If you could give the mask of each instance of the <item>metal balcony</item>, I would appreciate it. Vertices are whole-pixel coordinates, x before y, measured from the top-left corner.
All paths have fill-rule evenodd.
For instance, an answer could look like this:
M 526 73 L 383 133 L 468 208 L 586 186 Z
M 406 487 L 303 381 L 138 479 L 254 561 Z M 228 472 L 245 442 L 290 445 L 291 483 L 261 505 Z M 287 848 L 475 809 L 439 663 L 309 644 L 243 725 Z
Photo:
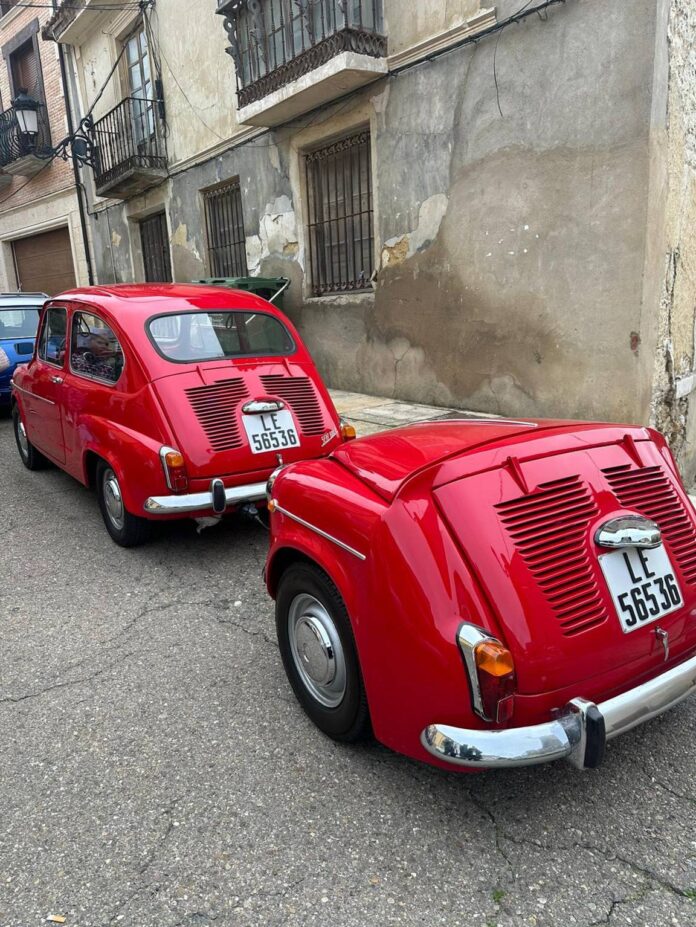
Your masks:
M 135 196 L 156 185 L 167 175 L 167 163 L 165 142 L 160 111 L 162 101 L 133 97 L 124 100 L 94 124 L 92 131 L 96 152 L 95 183 L 97 195 L 125 199 Z
M 383 34 L 382 0 L 256 0 L 253 4 L 245 0 L 218 0 L 217 12 L 225 17 L 225 28 L 231 42 L 227 50 L 234 61 L 237 75 L 239 115 L 240 122 L 268 126 L 276 125 L 386 74 L 387 39 Z
M 7 175 L 31 177 L 45 167 L 52 154 L 50 131 L 45 104 L 38 107 L 38 132 L 36 136 L 31 136 L 20 131 L 17 121 L 15 110 L 11 107 L 0 114 L 0 169 Z

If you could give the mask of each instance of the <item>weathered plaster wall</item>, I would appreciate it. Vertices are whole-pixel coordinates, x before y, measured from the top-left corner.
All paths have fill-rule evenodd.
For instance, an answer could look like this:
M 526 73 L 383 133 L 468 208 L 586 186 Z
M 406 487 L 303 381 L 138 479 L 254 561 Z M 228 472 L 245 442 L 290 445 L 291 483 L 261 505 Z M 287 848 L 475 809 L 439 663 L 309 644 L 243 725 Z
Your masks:
M 657 9 L 655 0 L 637 0 L 629 5 L 596 0 L 575 0 L 506 30 L 501 36 L 376 83 L 355 96 L 309 118 L 301 131 L 286 127 L 172 177 L 167 198 L 175 278 L 188 280 L 207 274 L 201 189 L 238 174 L 242 185 L 249 266 L 253 272 L 291 276 L 289 307 L 327 379 L 334 386 L 507 414 L 648 420 L 655 349 L 654 304 L 645 305 L 644 281 Z M 308 298 L 302 153 L 309 145 L 368 124 L 373 136 L 377 281 L 375 293 L 328 298 Z M 100 218 L 101 273 L 112 274 L 110 242 L 117 241 L 113 267 L 126 280 L 134 249 L 128 242 L 128 221 L 150 208 L 143 199 L 111 211 L 109 230 Z M 517 0 L 498 3 L 499 19 L 520 8 Z
M 389 55 L 397 54 L 417 43 L 462 24 L 483 9 L 495 6 L 493 2 L 489 3 L 479 0 L 450 0 L 446 2 L 439 0 L 421 0 L 410 5 L 406 14 L 403 0 L 384 0 L 384 15 L 389 43 Z
M 664 203 L 660 224 L 655 229 L 660 245 L 657 255 L 662 289 L 659 306 L 658 335 L 652 415 L 654 423 L 667 434 L 689 485 L 696 481 L 696 388 L 694 344 L 694 328 L 696 321 L 696 8 L 690 0 L 671 0 L 668 11 L 667 62 L 660 75 L 664 85 L 668 78 L 664 131 L 658 131 L 666 186 L 657 190 Z

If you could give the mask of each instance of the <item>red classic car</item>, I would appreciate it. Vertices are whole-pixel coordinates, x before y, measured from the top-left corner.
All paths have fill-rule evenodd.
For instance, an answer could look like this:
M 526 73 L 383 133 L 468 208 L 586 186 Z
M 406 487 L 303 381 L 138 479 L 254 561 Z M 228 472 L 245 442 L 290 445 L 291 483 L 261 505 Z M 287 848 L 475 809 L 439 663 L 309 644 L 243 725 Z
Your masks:
M 296 463 L 275 472 L 269 482 L 272 542 L 266 566 L 266 584 L 276 603 L 277 632 L 286 672 L 300 703 L 322 731 L 338 740 L 355 741 L 372 729 L 377 739 L 396 751 L 442 767 L 469 770 L 537 764 L 565 757 L 582 769 L 599 765 L 607 741 L 672 707 L 696 689 L 696 518 L 667 445 L 658 433 L 642 427 L 545 421 L 453 420 L 418 424 L 342 445 L 326 459 Z
M 13 413 L 16 441 L 23 463 L 34 470 L 49 460 L 95 490 L 109 535 L 124 547 L 142 542 L 152 519 L 218 517 L 232 508 L 264 499 L 267 477 L 279 463 L 328 454 L 350 434 L 343 426 L 309 355 L 293 326 L 275 306 L 249 293 L 214 287 L 183 285 L 125 285 L 72 290 L 45 304 L 33 357 L 28 365 L 17 370 L 13 382 Z

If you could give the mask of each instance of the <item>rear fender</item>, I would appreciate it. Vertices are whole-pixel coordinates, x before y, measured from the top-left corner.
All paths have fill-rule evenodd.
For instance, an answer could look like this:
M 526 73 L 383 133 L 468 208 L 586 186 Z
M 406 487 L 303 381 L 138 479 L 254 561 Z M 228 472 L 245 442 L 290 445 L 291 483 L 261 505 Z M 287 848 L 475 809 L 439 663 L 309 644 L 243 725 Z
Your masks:
M 109 464 L 117 475 L 126 509 L 134 514 L 141 515 L 145 500 L 150 496 L 168 493 L 159 453 L 162 446 L 160 442 L 124 426 L 93 416 L 84 416 L 79 425 L 83 446 L 81 481 L 88 486 L 90 482 L 90 456 L 95 455 Z

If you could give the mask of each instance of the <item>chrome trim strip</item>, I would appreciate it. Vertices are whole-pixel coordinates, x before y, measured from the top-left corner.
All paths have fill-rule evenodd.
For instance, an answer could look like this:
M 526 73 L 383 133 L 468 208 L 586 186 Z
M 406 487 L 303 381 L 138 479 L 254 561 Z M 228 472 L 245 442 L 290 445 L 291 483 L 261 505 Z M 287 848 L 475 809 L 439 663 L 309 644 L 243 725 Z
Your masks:
M 159 453 L 161 463 L 164 473 L 167 486 L 170 490 L 173 490 L 169 473 L 165 458 L 168 453 L 181 453 L 176 449 L 169 446 L 161 446 Z
M 486 716 L 483 707 L 479 679 L 475 659 L 475 649 L 477 645 L 485 641 L 491 641 L 496 640 L 485 631 L 471 624 L 463 623 L 457 631 L 457 641 L 465 663 L 470 686 L 473 707 L 475 712 L 483 719 L 488 721 L 493 720 Z
M 273 504 L 272 511 L 280 513 L 291 519 L 346 551 L 362 561 L 367 560 L 366 556 L 333 536 L 280 506 L 275 500 L 271 500 Z
M 12 381 L 11 382 L 11 387 L 33 398 L 44 402 L 53 406 L 55 406 L 56 403 L 52 401 L 27 390 L 19 386 Z
M 144 511 L 153 516 L 161 516 L 181 514 L 214 509 L 212 491 L 168 496 L 155 496 L 148 498 L 144 504 Z M 228 488 L 225 491 L 226 506 L 265 499 L 266 482 Z
M 573 699 L 554 720 L 537 725 L 503 730 L 473 730 L 437 724 L 428 725 L 421 734 L 421 743 L 430 754 L 447 763 L 470 768 L 488 769 L 535 765 L 568 757 L 579 769 L 584 767 L 585 731 L 585 716 L 590 709 L 598 709 L 604 721 L 607 741 L 662 714 L 696 692 L 696 655 L 663 674 L 618 696 L 596 705 L 580 698 Z
M 610 549 L 638 548 L 651 549 L 659 547 L 662 543 L 661 530 L 655 522 L 642 516 L 636 515 L 625 515 L 610 520 L 600 525 L 595 534 L 595 541 L 599 546 Z

